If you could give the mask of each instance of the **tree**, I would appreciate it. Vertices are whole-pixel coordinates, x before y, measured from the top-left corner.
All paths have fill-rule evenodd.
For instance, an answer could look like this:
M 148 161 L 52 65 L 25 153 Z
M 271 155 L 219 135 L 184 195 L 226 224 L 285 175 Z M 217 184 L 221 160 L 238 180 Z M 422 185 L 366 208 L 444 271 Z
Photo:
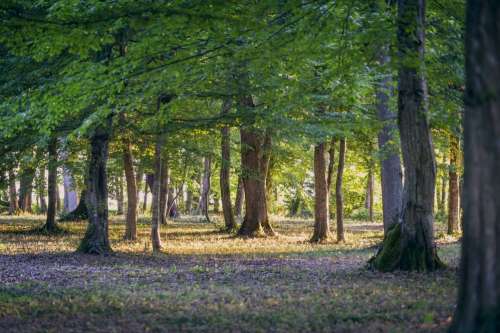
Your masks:
M 128 240 L 137 240 L 137 190 L 136 179 L 134 173 L 133 164 L 133 160 L 130 141 L 126 138 L 123 143 L 123 162 L 125 173 L 126 182 L 127 190 L 127 204 L 126 225 L 126 229 L 124 238 Z
M 342 188 L 344 169 L 345 164 L 346 146 L 346 138 L 341 138 L 339 145 L 339 158 L 337 171 L 336 188 L 336 226 L 337 242 L 341 242 L 345 241 L 344 228 L 344 211 L 343 192 Z
M 330 237 L 329 216 L 329 191 L 327 169 L 327 145 L 324 141 L 314 146 L 314 182 L 315 192 L 314 197 L 315 201 L 314 216 L 314 232 L 310 242 L 321 242 L 325 241 Z
M 202 175 L 202 179 L 200 189 L 200 197 L 198 207 L 198 213 L 204 216 L 208 216 L 208 210 L 210 190 L 211 166 L 211 156 L 205 156 L 203 161 L 203 166 L 204 166 Z
M 424 56 L 425 4 L 424 0 L 399 0 L 398 5 L 398 51 L 402 61 L 399 66 L 398 95 L 398 117 L 405 174 L 404 181 L 404 195 L 400 222 L 392 227 L 387 234 L 381 249 L 371 261 L 372 265 L 377 269 L 383 271 L 391 271 L 397 269 L 408 270 L 431 271 L 444 266 L 437 256 L 433 233 L 433 209 L 435 180 L 436 176 L 434 155 L 427 115 L 427 90 L 423 67 Z
M 231 163 L 230 154 L 230 130 L 228 126 L 223 126 L 221 129 L 221 157 L 220 180 L 220 187 L 224 220 L 226 230 L 230 231 L 236 228 L 236 224 L 234 218 L 230 193 L 230 167 Z M 230 109 L 232 101 L 228 99 L 223 102 L 221 111 L 221 115 L 226 115 Z
M 458 231 L 459 200 L 458 169 L 458 165 L 459 145 L 458 138 L 452 134 L 451 138 L 450 151 L 450 162 L 448 178 L 449 180 L 448 193 L 449 191 L 448 200 L 448 216 L 447 233 L 451 235 L 452 234 Z
M 57 196 L 56 198 L 57 176 L 57 137 L 53 137 L 49 139 L 48 148 L 48 156 L 49 160 L 48 167 L 48 205 L 46 222 L 42 229 L 46 232 L 51 233 L 57 232 L 59 229 L 56 222 L 56 204 Z
M 500 87 L 498 80 L 500 73 L 500 52 L 498 46 L 500 42 L 500 4 L 496 1 L 476 1 L 468 0 L 466 12 L 466 63 L 465 67 L 466 79 L 464 130 L 464 155 L 463 228 L 462 255 L 459 282 L 458 304 L 450 331 L 462 333 L 477 332 L 498 332 L 500 325 L 500 266 L 499 262 L 500 240 L 499 218 L 500 214 L 500 202 L 496 195 L 500 190 L 500 178 L 497 173 L 500 168 L 500 147 L 498 143 L 500 132 L 499 124 L 500 114 Z
M 151 237 L 153 253 L 160 252 L 162 248 L 160 232 L 161 218 L 162 214 L 161 207 L 161 191 L 162 173 L 164 169 L 163 165 L 165 162 L 162 156 L 162 152 L 164 143 L 164 136 L 159 134 L 157 141 L 155 145 L 154 166 L 154 173 L 152 191 L 152 204 L 151 208 L 152 212 Z

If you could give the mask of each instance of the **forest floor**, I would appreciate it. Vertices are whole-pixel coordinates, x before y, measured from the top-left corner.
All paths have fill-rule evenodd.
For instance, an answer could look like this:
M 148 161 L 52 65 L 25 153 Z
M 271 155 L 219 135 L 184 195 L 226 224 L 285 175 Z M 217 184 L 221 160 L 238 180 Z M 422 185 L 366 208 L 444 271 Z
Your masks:
M 378 273 L 367 269 L 366 262 L 374 254 L 382 236 L 381 224 L 347 221 L 346 244 L 311 245 L 307 241 L 312 233 L 312 221 L 277 219 L 273 222 L 280 236 L 271 238 L 241 239 L 220 232 L 215 225 L 187 218 L 162 226 L 162 238 L 166 252 L 153 257 L 149 240 L 149 226 L 143 218 L 139 226 L 140 239 L 136 242 L 123 242 L 124 226 L 122 218 L 112 218 L 110 233 L 114 255 L 102 257 L 79 254 L 74 252 L 85 230 L 86 222 L 62 224 L 70 234 L 50 237 L 31 233 L 32 229 L 43 222 L 42 217 L 13 217 L 1 216 L 0 221 L 0 332 L 223 332 L 445 332 L 454 309 L 459 248 L 456 238 L 443 236 L 442 231 L 437 230 L 439 254 L 450 268 L 432 273 Z

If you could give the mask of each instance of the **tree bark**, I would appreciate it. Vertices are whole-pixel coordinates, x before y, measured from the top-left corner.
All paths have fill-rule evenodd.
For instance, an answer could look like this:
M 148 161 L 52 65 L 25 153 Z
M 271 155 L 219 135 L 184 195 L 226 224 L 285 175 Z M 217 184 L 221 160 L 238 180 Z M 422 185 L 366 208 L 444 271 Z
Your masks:
M 32 212 L 31 201 L 33 182 L 35 171 L 32 167 L 24 167 L 20 173 L 20 180 L 19 199 L 18 206 L 21 211 L 30 213 Z
M 204 158 L 204 168 L 202 181 L 201 186 L 200 201 L 199 199 L 198 211 L 200 215 L 208 216 L 208 208 L 210 188 L 211 166 L 211 158 L 212 157 L 208 156 Z
M 141 209 L 140 208 L 140 188 L 141 188 L 144 176 L 144 173 L 143 168 L 140 164 L 138 168 L 137 167 L 136 178 L 136 198 L 137 210 Z
M 9 169 L 8 173 L 9 189 L 9 215 L 13 215 L 16 214 L 19 208 L 18 206 L 16 188 L 15 178 L 15 174 L 13 170 Z
M 231 165 L 230 146 L 230 130 L 229 126 L 223 126 L 221 129 L 221 157 L 220 180 L 220 187 L 225 227 L 229 231 L 236 229 L 236 225 L 233 213 L 230 192 L 230 169 Z M 231 105 L 231 99 L 226 99 L 222 105 L 221 116 L 223 116 L 230 112 Z
M 458 232 L 459 199 L 458 176 L 457 170 L 458 166 L 459 144 L 457 136 L 452 135 L 451 139 L 450 154 L 449 179 L 449 185 L 448 189 L 449 193 L 448 198 L 448 218 L 447 233 L 451 235 Z
M 270 224 L 267 211 L 266 182 L 267 171 L 269 162 L 271 146 L 271 136 L 269 130 L 263 131 L 252 126 L 240 128 L 241 144 L 241 152 L 242 174 L 244 184 L 245 198 L 245 216 L 242 224 L 237 234 L 244 236 L 275 235 L 274 231 Z M 249 96 L 239 102 L 246 107 L 254 107 L 252 98 Z
M 374 213 L 373 209 L 374 199 L 374 176 L 373 167 L 371 164 L 369 167 L 367 180 L 367 184 L 365 200 L 365 207 L 368 211 L 368 217 L 370 222 L 374 222 Z
M 440 209 L 438 209 L 444 213 L 446 213 L 446 190 L 447 180 L 445 176 L 443 176 L 441 180 L 441 189 L 440 193 L 441 193 L 440 201 L 439 206 L 440 204 Z
M 77 207 L 78 203 L 78 199 L 75 182 L 72 174 L 68 167 L 63 166 L 63 176 L 64 198 L 64 212 L 71 212 Z
M 167 206 L 168 202 L 169 180 L 169 169 L 167 156 L 162 159 L 162 165 L 161 176 L 160 183 L 161 181 L 160 190 L 160 203 L 159 201 L 160 206 L 159 210 L 160 218 L 160 224 L 167 224 Z
M 433 211 L 435 182 L 436 176 L 434 154 L 427 117 L 427 90 L 424 74 L 423 64 L 424 60 L 424 35 L 425 5 L 424 0 L 399 0 L 398 5 L 398 47 L 399 55 L 403 60 L 399 67 L 398 98 L 398 116 L 404 167 L 405 172 L 404 185 L 403 205 L 401 215 L 401 222 L 388 231 L 381 249 L 371 261 L 373 267 L 381 271 L 406 270 L 431 271 L 444 266 L 437 256 L 433 232 Z
M 45 199 L 45 191 L 46 187 L 45 176 L 45 167 L 41 167 L 38 171 L 38 178 L 36 182 L 38 187 L 37 192 L 39 193 L 37 193 L 39 200 L 39 207 L 40 213 L 45 214 L 47 213 L 47 203 Z
M 190 189 L 187 190 L 187 191 L 185 207 L 186 214 L 190 215 L 192 212 L 193 195 L 193 191 Z
M 57 180 L 57 138 L 54 137 L 50 139 L 48 146 L 48 202 L 46 222 L 43 229 L 48 232 L 54 232 L 58 230 L 56 219 L 56 202 L 57 198 L 56 194 Z
M 383 214 L 384 236 L 392 226 L 398 223 L 400 215 L 403 189 L 402 182 L 402 171 L 399 150 L 392 146 L 390 142 L 397 141 L 397 135 L 395 135 L 397 128 L 394 119 L 396 116 L 389 106 L 390 97 L 392 94 L 391 82 L 392 84 L 392 76 L 388 74 L 382 77 L 376 86 L 376 107 L 378 114 L 378 118 L 383 124 L 383 126 L 378 134 L 378 143 L 381 153 L 381 179 Z M 390 62 L 390 58 L 388 54 L 388 47 L 384 47 L 379 59 L 381 66 L 387 66 Z
M 500 167 L 500 87 L 498 79 L 500 75 L 500 3 L 496 1 L 477 1 L 467 0 L 465 49 L 466 81 L 464 129 L 464 176 L 463 205 L 464 209 L 463 220 L 464 225 L 462 247 L 462 257 L 459 284 L 458 304 L 450 332 L 464 333 L 481 332 L 498 332 L 500 328 L 500 203 L 497 196 L 500 191 L 500 178 L 498 174 Z
M 152 191 L 152 204 L 151 208 L 152 212 L 152 223 L 151 236 L 153 252 L 155 253 L 161 251 L 162 247 L 160 234 L 161 216 L 162 218 L 161 201 L 162 175 L 164 169 L 164 165 L 165 161 L 162 157 L 162 153 L 164 142 L 164 136 L 160 134 L 155 145 L 154 168 L 154 173 Z
M 116 191 L 117 211 L 117 215 L 123 215 L 124 213 L 124 204 L 123 185 L 123 177 L 124 176 L 120 175 L 117 178 Z
M 336 188 L 336 224 L 337 242 L 341 242 L 345 241 L 344 228 L 343 207 L 344 209 L 343 200 L 343 192 L 342 187 L 344 167 L 345 163 L 346 145 L 346 138 L 341 138 L 339 146 L 339 158 L 337 171 Z
M 236 195 L 234 207 L 235 216 L 241 217 L 243 208 L 244 195 L 243 180 L 241 176 L 241 174 L 238 178 L 237 190 Z
M 310 242 L 321 242 L 325 241 L 330 237 L 329 214 L 329 196 L 328 185 L 327 162 L 327 144 L 323 142 L 318 144 L 314 148 L 314 177 L 315 193 L 314 197 L 315 205 L 314 211 L 315 215 L 314 231 Z
M 127 204 L 126 227 L 124 239 L 129 240 L 137 240 L 137 188 L 136 179 L 134 174 L 133 163 L 133 159 L 131 145 L 130 141 L 128 139 L 124 139 L 123 144 L 123 159 L 126 182 L 127 190 Z
M 108 149 L 111 124 L 111 118 L 108 118 L 108 123 L 104 126 L 96 128 L 90 140 L 91 148 L 91 153 L 89 161 L 88 172 L 86 180 L 86 196 L 85 200 L 87 207 L 89 221 L 85 236 L 81 242 L 79 247 L 79 251 L 91 254 L 107 254 L 111 252 L 111 248 L 108 233 L 108 205 L 107 172 L 106 167 L 108 156 Z
M 329 157 L 328 167 L 327 176 L 327 181 L 328 193 L 330 193 L 333 176 L 335 163 L 335 148 L 336 142 L 335 138 L 331 138 L 330 145 L 328 153 Z

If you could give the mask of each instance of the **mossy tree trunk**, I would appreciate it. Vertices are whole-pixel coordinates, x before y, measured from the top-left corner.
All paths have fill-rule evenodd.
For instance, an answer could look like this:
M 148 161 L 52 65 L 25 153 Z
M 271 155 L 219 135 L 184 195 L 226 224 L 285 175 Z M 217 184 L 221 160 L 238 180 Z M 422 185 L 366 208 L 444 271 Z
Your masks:
M 108 149 L 111 125 L 111 116 L 105 125 L 96 128 L 90 140 L 91 148 L 91 152 L 88 166 L 86 182 L 86 203 L 89 223 L 84 237 L 79 246 L 79 251 L 91 254 L 107 254 L 111 252 L 108 230 L 108 200 L 107 177 L 107 172 L 106 168 L 108 156 Z
M 130 140 L 128 138 L 123 140 L 123 159 L 126 182 L 127 190 L 127 205 L 126 224 L 126 228 L 125 232 L 124 239 L 129 240 L 136 240 L 137 238 L 137 185 L 133 167 L 133 159 Z
M 252 124 L 246 124 L 240 129 L 241 145 L 241 164 L 245 195 L 245 216 L 238 232 L 239 235 L 252 237 L 255 236 L 266 235 L 273 236 L 275 233 L 269 221 L 267 209 L 266 184 L 266 180 L 271 150 L 271 135 L 269 130 L 262 130 L 257 128 Z M 245 96 L 239 101 L 240 107 L 251 108 L 255 107 L 251 96 Z
M 221 157 L 220 180 L 220 186 L 222 205 L 225 227 L 226 230 L 230 231 L 236 228 L 236 227 L 231 200 L 230 185 L 230 170 L 231 164 L 230 141 L 230 130 L 229 126 L 223 126 L 221 129 Z M 221 116 L 225 116 L 229 113 L 231 106 L 231 99 L 226 99 L 223 103 L 221 111 Z
M 500 49 L 500 3 L 494 0 L 486 1 L 469 0 L 467 5 L 466 26 L 466 81 L 464 131 L 464 154 L 463 225 L 462 257 L 459 284 L 458 303 L 450 332 L 462 333 L 485 332 L 500 332 L 500 201 L 497 196 L 500 191 L 500 178 L 498 174 L 500 167 Z
M 343 207 L 344 209 L 343 200 L 343 192 L 342 188 L 344 167 L 345 165 L 346 143 L 346 138 L 341 138 L 339 145 L 339 158 L 337 171 L 336 188 L 336 226 L 337 242 L 341 242 L 345 241 L 344 228 L 344 224 Z
M 57 199 L 56 195 L 57 179 L 57 139 L 54 137 L 49 140 L 48 149 L 48 204 L 47 211 L 46 222 L 43 229 L 48 232 L 54 232 L 58 230 L 56 219 L 56 203 Z
M 399 55 L 403 60 L 399 68 L 398 99 L 398 116 L 404 167 L 405 173 L 403 203 L 400 223 L 393 226 L 385 238 L 380 252 L 371 260 L 373 267 L 381 271 L 406 270 L 431 271 L 443 266 L 437 255 L 433 232 L 433 208 L 436 173 L 433 148 L 427 117 L 427 91 L 423 68 L 424 54 L 424 27 L 425 7 L 424 0 L 400 0 L 398 4 L 398 41 Z
M 324 141 L 314 146 L 314 185 L 315 189 L 314 202 L 315 203 L 314 210 L 314 230 L 312 238 L 309 240 L 312 242 L 321 242 L 325 241 L 330 237 L 329 214 L 329 199 L 327 167 L 327 145 Z

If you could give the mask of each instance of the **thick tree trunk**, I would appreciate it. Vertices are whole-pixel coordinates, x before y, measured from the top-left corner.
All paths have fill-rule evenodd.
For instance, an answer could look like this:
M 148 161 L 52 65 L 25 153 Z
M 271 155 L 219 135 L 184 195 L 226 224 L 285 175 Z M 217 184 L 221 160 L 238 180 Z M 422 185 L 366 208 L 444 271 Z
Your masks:
M 399 0 L 398 5 L 398 41 L 399 55 L 403 60 L 399 68 L 398 99 L 398 116 L 404 167 L 405 172 L 404 185 L 403 205 L 401 215 L 401 223 L 393 226 L 384 239 L 383 247 L 371 262 L 374 267 L 382 271 L 390 271 L 398 269 L 407 270 L 432 271 L 443 265 L 437 256 L 434 240 L 433 229 L 433 211 L 435 180 L 436 174 L 433 147 L 427 117 L 427 89 L 424 77 L 423 63 L 424 59 L 424 29 L 425 5 L 424 0 Z
M 346 145 L 346 138 L 341 138 L 339 146 L 339 158 L 337 171 L 336 188 L 336 224 L 337 242 L 341 242 L 345 241 L 344 230 L 344 224 L 343 207 L 344 209 L 343 200 L 343 192 L 342 187 L 344 167 L 345 163 Z
M 211 157 L 208 156 L 204 158 L 204 168 L 202 181 L 201 186 L 200 198 L 198 207 L 198 211 L 200 215 L 208 216 L 208 208 L 210 188 L 211 166 Z
M 86 202 L 86 191 L 85 189 L 81 191 L 79 203 L 76 208 L 72 211 L 63 216 L 60 220 L 61 221 L 75 221 L 84 220 L 88 218 L 88 214 Z
M 238 232 L 239 235 L 250 236 L 268 235 L 273 236 L 275 233 L 270 224 L 267 211 L 266 182 L 267 170 L 269 162 L 271 146 L 271 137 L 269 131 L 262 131 L 252 126 L 241 128 L 240 132 L 241 140 L 241 153 L 242 173 L 244 185 L 245 197 L 245 216 L 242 224 Z M 250 96 L 243 101 L 247 107 L 253 106 L 253 102 Z
M 459 146 L 458 138 L 452 135 L 451 140 L 450 154 L 449 179 L 449 185 L 448 192 L 449 190 L 448 201 L 448 218 L 447 233 L 451 235 L 452 234 L 458 232 L 459 204 L 458 172 L 457 171 L 458 166 Z
M 397 128 L 394 118 L 396 117 L 389 107 L 389 103 L 392 90 L 391 86 L 392 80 L 391 75 L 387 74 L 377 83 L 376 90 L 376 108 L 378 112 L 378 118 L 383 124 L 383 126 L 378 134 L 378 143 L 381 153 L 381 177 L 383 216 L 384 234 L 387 234 L 388 230 L 399 221 L 402 201 L 403 186 L 402 185 L 402 174 L 401 163 L 398 149 L 390 143 L 396 141 L 397 137 L 394 133 L 396 132 Z M 388 54 L 388 47 L 385 47 L 380 57 L 380 66 L 387 66 L 391 60 Z
M 48 147 L 48 202 L 47 215 L 46 222 L 43 229 L 48 232 L 54 232 L 58 230 L 56 222 L 56 204 L 57 196 L 56 198 L 57 176 L 57 139 L 55 138 L 51 138 Z
M 75 182 L 72 175 L 70 170 L 66 167 L 63 166 L 63 176 L 64 198 L 64 212 L 71 212 L 77 207 L 78 203 L 78 199 Z
M 9 215 L 13 215 L 16 214 L 19 208 L 18 207 L 16 188 L 15 178 L 15 174 L 13 170 L 9 169 L 8 173 L 9 189 Z
M 19 199 L 18 206 L 21 211 L 31 213 L 32 211 L 31 202 L 33 183 L 34 176 L 35 174 L 35 170 L 29 167 L 28 167 L 20 172 L 20 180 Z
M 126 227 L 124 239 L 131 240 L 137 240 L 137 193 L 136 179 L 134 174 L 133 163 L 133 159 L 130 141 L 126 138 L 123 142 L 123 159 L 126 182 L 127 190 L 127 204 Z
M 327 163 L 327 144 L 323 142 L 318 144 L 314 148 L 314 178 L 315 192 L 314 199 L 315 203 L 314 214 L 315 219 L 313 236 L 310 241 L 313 242 L 321 242 L 325 241 L 330 237 L 329 216 L 329 195 L 328 186 Z
M 223 126 L 221 129 L 221 158 L 220 181 L 220 188 L 225 226 L 226 230 L 230 231 L 236 228 L 236 225 L 233 213 L 230 192 L 230 169 L 231 165 L 230 146 L 230 130 L 229 126 Z M 221 114 L 223 116 L 230 112 L 231 104 L 231 100 L 227 98 L 224 102 L 222 107 Z
M 108 156 L 109 134 L 111 126 L 111 118 L 109 118 L 107 126 L 100 127 L 96 128 L 90 140 L 91 148 L 91 153 L 89 161 L 88 172 L 86 180 L 86 202 L 89 221 L 86 233 L 79 247 L 79 251 L 91 254 L 109 254 L 111 250 L 108 233 L 108 205 L 107 172 L 106 167 Z
M 466 82 L 464 132 L 464 183 L 463 198 L 464 214 L 463 218 L 464 226 L 458 304 L 450 332 L 464 333 L 481 332 L 491 333 L 500 331 L 500 201 L 497 196 L 500 191 L 500 178 L 498 174 L 500 167 L 500 83 L 498 79 L 500 75 L 500 3 L 496 1 L 475 1 L 469 0 L 467 4 L 466 33 Z
M 241 176 L 241 174 L 238 178 L 237 190 L 236 195 L 234 207 L 235 216 L 241 217 L 242 215 L 244 196 L 244 189 L 243 180 Z
M 152 203 L 151 207 L 152 213 L 152 222 L 151 237 L 153 252 L 155 253 L 161 251 L 162 247 L 160 235 L 160 229 L 162 213 L 161 208 L 161 201 L 162 175 L 164 168 L 164 160 L 162 157 L 162 153 L 164 141 L 163 135 L 160 135 L 157 140 L 155 147 L 154 166 L 154 177 L 148 177 L 149 179 L 153 178 L 152 191 Z

